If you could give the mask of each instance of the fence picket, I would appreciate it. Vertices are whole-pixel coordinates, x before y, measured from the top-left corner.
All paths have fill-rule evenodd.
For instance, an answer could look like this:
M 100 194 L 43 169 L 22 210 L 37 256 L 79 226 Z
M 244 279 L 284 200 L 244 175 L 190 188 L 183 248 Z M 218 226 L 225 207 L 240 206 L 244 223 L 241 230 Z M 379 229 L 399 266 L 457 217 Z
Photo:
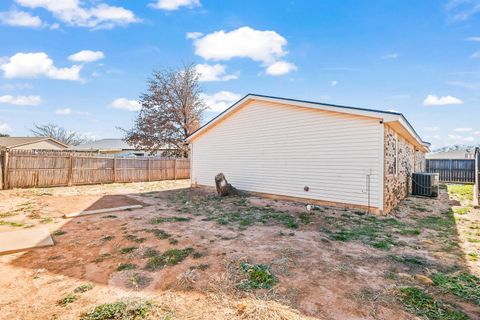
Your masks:
M 426 163 L 427 167 L 427 172 L 432 173 L 439 173 L 439 178 L 441 182 L 473 183 L 475 183 L 475 160 L 473 159 L 458 160 L 450 159 L 427 159 Z

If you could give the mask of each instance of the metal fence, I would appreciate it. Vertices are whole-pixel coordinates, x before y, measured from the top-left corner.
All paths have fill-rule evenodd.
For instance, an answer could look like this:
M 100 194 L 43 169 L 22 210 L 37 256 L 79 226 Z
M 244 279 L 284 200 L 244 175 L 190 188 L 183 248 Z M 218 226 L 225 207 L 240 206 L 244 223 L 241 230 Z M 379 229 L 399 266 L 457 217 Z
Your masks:
M 67 152 L 16 150 L 0 151 L 2 163 L 1 170 L 1 189 L 37 187 L 65 186 L 122 182 L 141 182 L 165 180 L 186 179 L 190 178 L 190 159 L 165 159 L 153 157 L 117 158 L 85 153 Z
M 475 183 L 475 160 L 473 159 L 458 160 L 448 159 L 426 159 L 426 168 L 427 172 L 432 173 L 439 173 L 439 178 L 441 182 L 469 183 Z

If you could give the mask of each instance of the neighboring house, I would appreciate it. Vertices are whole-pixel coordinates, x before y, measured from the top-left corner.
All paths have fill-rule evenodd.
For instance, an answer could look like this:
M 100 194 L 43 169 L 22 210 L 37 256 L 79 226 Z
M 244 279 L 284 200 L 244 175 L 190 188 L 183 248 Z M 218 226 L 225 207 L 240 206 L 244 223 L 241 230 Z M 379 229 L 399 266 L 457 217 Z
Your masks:
M 73 147 L 71 149 L 82 151 L 89 151 L 96 152 L 102 154 L 106 154 L 120 156 L 143 156 L 147 155 L 147 152 L 143 150 L 138 150 L 123 140 L 121 139 L 101 139 L 99 140 L 93 141 Z
M 387 214 L 411 191 L 411 173 L 425 171 L 425 153 L 429 151 L 429 144 L 423 141 L 402 114 L 391 112 L 341 106 L 249 94 L 192 134 L 188 139 L 191 155 L 191 176 L 192 186 L 215 186 L 214 177 L 221 171 L 235 188 L 273 197 L 294 200 L 305 200 L 324 205 L 335 205 Z
M 475 159 L 475 150 L 455 150 L 451 151 L 447 151 L 437 152 L 428 153 L 426 156 L 427 159 L 448 160 L 462 160 Z
M 0 137 L 0 149 L 8 149 L 10 150 L 14 149 L 31 150 L 66 150 L 69 146 L 52 138 L 48 137 Z

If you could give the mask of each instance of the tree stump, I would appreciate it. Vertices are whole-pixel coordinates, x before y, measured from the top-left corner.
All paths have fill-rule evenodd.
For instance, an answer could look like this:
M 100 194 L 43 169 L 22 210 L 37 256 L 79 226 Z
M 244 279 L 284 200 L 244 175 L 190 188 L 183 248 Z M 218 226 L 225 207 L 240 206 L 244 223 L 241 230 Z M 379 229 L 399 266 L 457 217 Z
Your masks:
M 223 173 L 220 173 L 215 176 L 215 178 L 216 190 L 219 196 L 226 196 L 230 194 L 234 191 L 234 189 L 231 184 L 228 183 Z

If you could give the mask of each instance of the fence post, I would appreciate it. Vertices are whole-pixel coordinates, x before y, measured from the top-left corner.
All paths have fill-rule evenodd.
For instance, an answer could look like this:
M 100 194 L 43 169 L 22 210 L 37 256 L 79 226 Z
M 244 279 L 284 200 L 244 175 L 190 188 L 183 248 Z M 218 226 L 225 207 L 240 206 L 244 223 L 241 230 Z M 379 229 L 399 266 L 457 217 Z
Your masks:
M 117 182 L 116 181 L 116 157 L 113 157 L 113 183 Z
M 9 153 L 7 149 L 4 153 L 3 170 L 3 189 L 8 189 L 9 187 L 9 172 L 8 168 L 9 158 Z
M 178 179 L 177 178 L 177 159 L 174 159 L 174 180 Z
M 151 159 L 149 158 L 147 158 L 147 179 L 149 183 L 151 180 Z
M 67 184 L 68 186 L 72 186 L 73 182 L 73 157 L 71 153 L 68 158 L 68 177 Z

